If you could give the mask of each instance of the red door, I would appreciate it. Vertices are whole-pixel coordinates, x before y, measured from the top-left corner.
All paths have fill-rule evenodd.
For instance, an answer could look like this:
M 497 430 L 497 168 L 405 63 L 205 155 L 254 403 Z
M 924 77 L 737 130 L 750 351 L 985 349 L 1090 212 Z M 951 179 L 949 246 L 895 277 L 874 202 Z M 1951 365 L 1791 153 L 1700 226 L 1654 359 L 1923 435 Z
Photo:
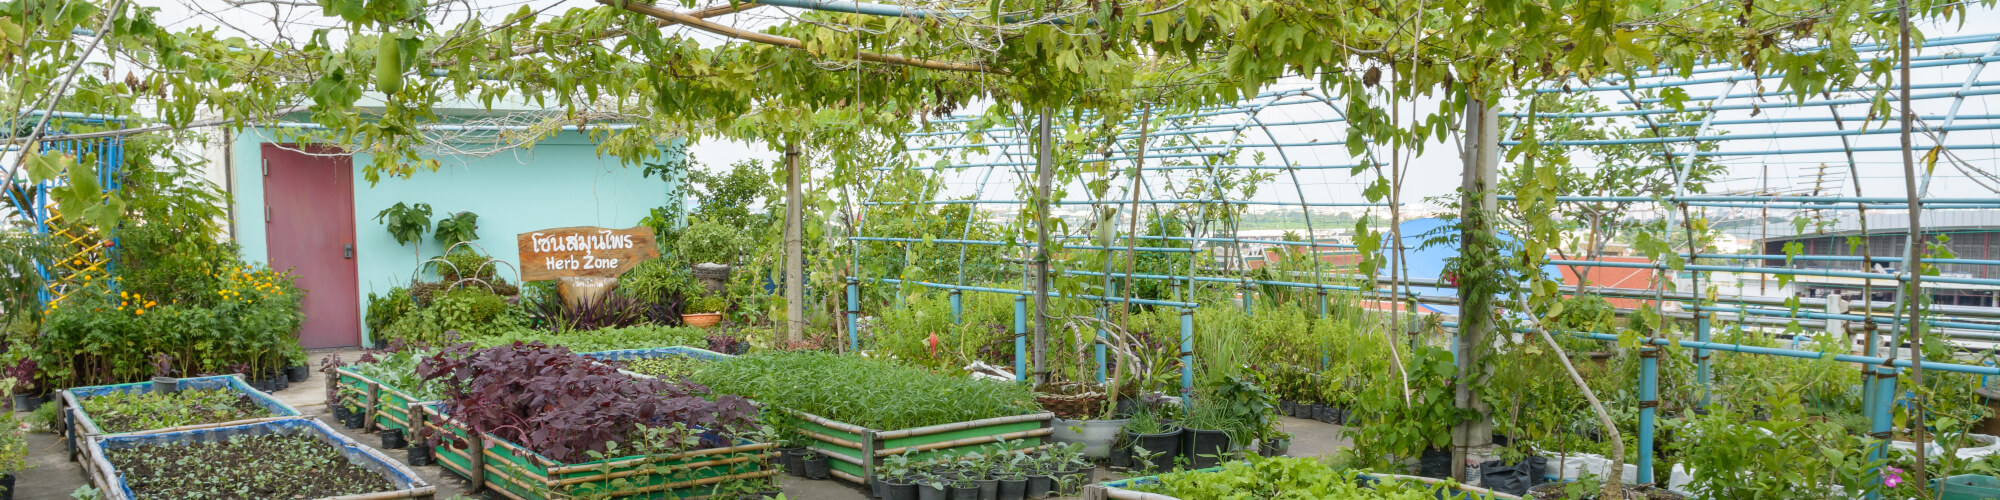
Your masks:
M 353 246 L 355 221 L 352 187 L 352 157 L 346 154 L 318 155 L 301 153 L 288 146 L 262 144 L 267 244 L 272 269 L 292 271 L 299 287 L 305 291 L 303 308 L 304 320 L 299 341 L 306 348 L 360 346 L 357 272 Z

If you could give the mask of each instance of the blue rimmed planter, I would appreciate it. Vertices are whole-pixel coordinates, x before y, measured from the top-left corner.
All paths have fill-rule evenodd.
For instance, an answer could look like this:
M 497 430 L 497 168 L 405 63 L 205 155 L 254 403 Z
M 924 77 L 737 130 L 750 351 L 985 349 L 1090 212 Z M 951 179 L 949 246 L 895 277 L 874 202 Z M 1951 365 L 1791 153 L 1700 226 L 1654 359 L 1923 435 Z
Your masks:
M 93 486 L 101 490 L 107 500 L 133 500 L 134 496 L 126 481 L 126 476 L 111 465 L 107 453 L 119 449 L 180 443 L 221 441 L 233 436 L 283 434 L 309 435 L 335 448 L 353 464 L 381 476 L 393 485 L 393 490 L 335 497 L 340 500 L 361 500 L 434 497 L 436 488 L 422 480 L 415 472 L 375 450 L 351 440 L 316 420 L 298 417 L 290 417 L 285 419 L 196 429 L 154 433 L 133 433 L 99 436 L 90 439 L 85 450 L 85 471 Z
M 1083 498 L 1105 498 L 1117 500 L 1201 500 L 1199 499 L 1181 499 L 1177 497 L 1128 489 L 1139 485 L 1158 484 L 1160 475 L 1154 475 L 1110 481 L 1087 486 Z M 1522 497 L 1511 495 L 1497 494 L 1487 489 L 1462 485 L 1447 496 L 1440 493 L 1439 499 L 1464 500 L 1481 500 L 1495 498 L 1506 498 L 1517 499 Z M 1434 485 L 1445 485 L 1444 481 L 1425 477 L 1381 474 L 1355 474 L 1355 481 L 1362 486 L 1372 488 L 1373 484 L 1386 480 L 1395 481 L 1414 481 Z M 1205 473 L 1221 471 L 1223 466 L 1178 472 L 1176 473 Z
M 280 420 L 298 417 L 302 414 L 297 410 L 279 401 L 267 393 L 255 389 L 243 381 L 240 375 L 220 375 L 177 379 L 176 390 L 203 390 L 224 389 L 248 395 L 255 404 L 271 412 L 272 416 L 223 422 L 106 434 L 83 409 L 80 402 L 91 397 L 114 393 L 143 393 L 155 391 L 154 382 L 149 382 L 71 388 L 60 392 L 62 425 L 66 430 L 71 460 L 76 459 L 81 451 L 80 445 L 95 437 L 184 431 Z

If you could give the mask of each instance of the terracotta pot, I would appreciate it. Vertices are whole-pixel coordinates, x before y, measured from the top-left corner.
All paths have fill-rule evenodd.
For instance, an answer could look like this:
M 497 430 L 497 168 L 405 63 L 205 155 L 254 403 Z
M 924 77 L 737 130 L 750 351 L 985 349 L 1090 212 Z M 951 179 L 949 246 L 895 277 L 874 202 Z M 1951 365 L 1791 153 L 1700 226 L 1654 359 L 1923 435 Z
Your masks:
M 681 320 L 685 326 L 694 327 L 710 327 L 716 325 L 722 320 L 722 313 L 701 313 L 699 314 L 681 314 Z

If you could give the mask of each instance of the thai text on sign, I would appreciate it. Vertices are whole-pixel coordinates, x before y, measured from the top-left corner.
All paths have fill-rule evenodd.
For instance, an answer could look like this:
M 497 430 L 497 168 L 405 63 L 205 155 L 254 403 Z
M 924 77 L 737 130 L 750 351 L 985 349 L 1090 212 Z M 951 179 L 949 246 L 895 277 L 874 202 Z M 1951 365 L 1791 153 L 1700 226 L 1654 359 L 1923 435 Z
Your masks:
M 620 229 L 582 226 L 548 229 L 523 233 L 517 235 L 522 281 L 548 280 L 564 277 L 616 277 L 644 260 L 659 256 L 651 229 L 644 227 Z

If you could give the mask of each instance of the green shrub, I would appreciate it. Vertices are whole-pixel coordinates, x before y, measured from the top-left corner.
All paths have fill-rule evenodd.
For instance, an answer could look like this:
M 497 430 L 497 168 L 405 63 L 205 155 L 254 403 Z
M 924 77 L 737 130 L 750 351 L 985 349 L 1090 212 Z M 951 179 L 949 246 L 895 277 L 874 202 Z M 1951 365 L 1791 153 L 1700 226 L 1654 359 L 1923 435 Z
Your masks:
M 759 353 L 717 361 L 695 374 L 694 381 L 709 386 L 716 394 L 734 394 L 772 405 L 879 430 L 902 429 L 1016 415 L 1039 411 L 1030 391 L 1025 385 L 952 375 L 942 375 L 887 360 L 813 351 Z
M 24 341 L 28 358 L 37 362 L 42 383 L 38 389 L 142 381 L 154 374 L 148 359 L 159 352 L 171 356 L 174 370 L 179 374 L 226 373 L 247 370 L 252 374 L 264 373 L 285 363 L 297 344 L 296 335 L 304 319 L 300 311 L 301 294 L 289 274 L 275 272 L 264 267 L 219 268 L 212 288 L 178 301 L 108 287 L 103 280 L 88 281 L 48 306 L 40 335 Z
M 413 344 L 439 344 L 447 341 L 445 332 L 456 331 L 461 338 L 470 338 L 502 332 L 512 328 L 527 325 L 525 315 L 516 308 L 511 307 L 505 299 L 479 286 L 468 286 L 436 294 L 429 305 L 406 314 L 379 333 L 383 339 L 401 340 Z
M 416 309 L 416 304 L 410 297 L 409 291 L 402 287 L 396 287 L 387 291 L 385 295 L 378 296 L 375 292 L 370 292 L 365 318 L 366 327 L 372 332 L 382 332 L 402 318 Z
M 692 279 L 688 266 L 683 262 L 665 258 L 646 260 L 620 277 L 617 287 L 617 292 L 625 296 L 650 304 L 665 302 L 670 298 L 686 295 L 697 289 Z
M 682 258 L 691 263 L 718 263 L 729 264 L 734 263 L 744 244 L 740 228 L 733 228 L 721 223 L 703 219 L 693 220 L 681 233 L 675 248 Z
M 677 346 L 706 347 L 705 331 L 697 328 L 674 327 L 651 325 L 641 325 L 629 327 L 558 333 L 538 329 L 516 328 L 485 336 L 471 337 L 467 339 L 482 348 L 510 344 L 517 341 L 523 343 L 537 341 L 552 345 L 559 345 L 578 353 L 630 349 L 640 349 Z

